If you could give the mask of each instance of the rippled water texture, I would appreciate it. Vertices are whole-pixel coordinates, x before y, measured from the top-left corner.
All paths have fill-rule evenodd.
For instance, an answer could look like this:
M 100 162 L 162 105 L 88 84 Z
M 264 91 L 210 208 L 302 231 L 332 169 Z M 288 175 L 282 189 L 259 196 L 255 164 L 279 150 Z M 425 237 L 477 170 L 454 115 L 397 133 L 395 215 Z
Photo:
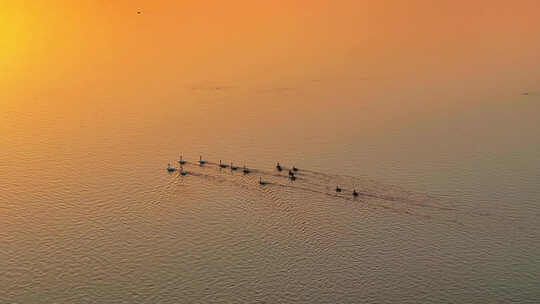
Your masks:
M 146 104 L 119 104 L 109 99 L 82 109 L 58 110 L 44 106 L 49 100 L 17 103 L 2 112 L 1 194 L 0 237 L 2 303 L 23 303 L 124 302 L 129 303 L 224 302 L 245 303 L 470 302 L 533 302 L 538 296 L 539 251 L 538 134 L 535 128 L 539 110 L 536 97 L 508 96 L 488 109 L 479 107 L 465 114 L 454 113 L 454 117 L 411 126 L 405 117 L 379 138 L 362 129 L 378 123 L 357 121 L 358 111 L 308 109 L 290 112 L 286 105 L 298 98 L 317 98 L 318 90 L 302 87 L 303 97 L 294 94 L 249 93 L 249 89 L 220 93 L 194 92 L 188 88 L 182 99 L 199 101 L 189 108 L 176 100 L 165 100 L 156 108 Z M 226 107 L 227 102 L 248 93 L 266 106 Z M 489 116 L 491 120 L 513 122 L 483 130 L 477 118 Z M 184 155 L 186 175 L 166 171 L 167 162 L 177 168 L 180 152 Z M 287 171 L 293 164 L 299 168 L 296 181 L 289 180 Z M 220 159 L 240 167 L 237 171 L 217 166 Z M 197 163 L 200 153 L 209 162 L 202 167 Z M 507 99 L 522 103 L 509 108 L 505 103 Z M 285 169 L 280 173 L 274 168 L 277 160 Z M 459 132 L 472 126 L 468 137 Z M 360 194 L 356 198 L 350 193 L 354 187 Z M 244 164 L 253 171 L 242 174 Z M 281 103 L 269 103 L 279 96 Z M 335 193 L 336 184 L 344 191 Z M 260 179 L 269 183 L 259 186 Z
M 136 1 L 86 1 L 7 1 L 0 11 L 0 36 L 0 303 L 538 303 L 540 296 L 540 88 L 538 3 L 534 1 L 505 2 L 459 1 L 294 1 L 286 2 L 236 1 Z M 167 171 L 167 164 L 179 169 L 179 155 L 184 154 L 186 175 Z M 295 181 L 288 179 L 288 168 L 299 167 Z M 219 161 L 240 167 L 236 171 L 218 166 Z M 281 173 L 275 169 L 277 161 L 285 168 Z M 198 165 L 200 155 L 208 162 Z M 244 175 L 244 164 L 252 171 Z

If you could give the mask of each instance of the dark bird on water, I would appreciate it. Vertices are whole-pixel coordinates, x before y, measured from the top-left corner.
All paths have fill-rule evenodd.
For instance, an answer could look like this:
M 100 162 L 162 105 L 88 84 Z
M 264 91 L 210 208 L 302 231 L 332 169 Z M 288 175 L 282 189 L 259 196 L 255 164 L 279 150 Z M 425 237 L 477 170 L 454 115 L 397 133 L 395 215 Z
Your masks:
M 185 159 L 184 161 L 183 156 L 181 153 L 179 162 L 181 165 L 185 164 Z

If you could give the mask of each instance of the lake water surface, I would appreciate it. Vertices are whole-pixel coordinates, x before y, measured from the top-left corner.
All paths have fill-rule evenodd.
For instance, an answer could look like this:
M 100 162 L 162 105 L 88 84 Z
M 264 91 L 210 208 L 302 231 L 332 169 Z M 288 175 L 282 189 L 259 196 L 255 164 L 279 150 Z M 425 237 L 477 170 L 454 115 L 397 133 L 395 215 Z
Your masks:
M 199 83 L 179 86 L 160 95 L 147 94 L 146 90 L 122 94 L 94 91 L 90 94 L 56 91 L 23 94 L 4 104 L 0 116 L 0 303 L 477 303 L 533 303 L 539 300 L 540 246 L 540 128 L 540 94 L 521 95 L 518 90 L 466 90 L 426 82 L 416 91 L 417 85 L 389 79 L 352 79 L 309 79 L 293 82 L 263 82 Z M 294 182 L 273 168 L 278 160 L 285 167 L 296 166 L 300 169 Z M 180 152 L 186 160 L 187 176 L 165 170 L 168 163 L 177 167 Z M 217 167 L 218 160 L 254 170 L 249 174 Z M 199 154 L 210 163 L 199 167 Z M 350 194 L 353 188 L 361 193 L 356 199 Z M 341 194 L 333 191 L 337 184 L 344 189 Z M 271 184 L 259 186 L 259 177 Z

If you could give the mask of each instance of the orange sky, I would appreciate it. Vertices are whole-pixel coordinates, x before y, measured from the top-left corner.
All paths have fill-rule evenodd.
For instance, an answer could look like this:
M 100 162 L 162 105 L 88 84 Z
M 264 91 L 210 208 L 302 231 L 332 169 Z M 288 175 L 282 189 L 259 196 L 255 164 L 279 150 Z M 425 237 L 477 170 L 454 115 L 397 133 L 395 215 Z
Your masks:
M 114 91 L 135 89 L 143 85 L 155 85 L 163 89 L 179 85 L 208 82 L 223 83 L 234 81 L 271 81 L 344 77 L 446 78 L 465 77 L 509 77 L 517 81 L 528 75 L 537 83 L 540 65 L 540 13 L 538 1 L 360 1 L 141 1 L 96 0 L 92 1 L 23 0 L 17 1 L 3 1 L 0 5 L 0 85 L 10 88 L 13 96 L 29 90 L 53 90 L 71 88 L 102 88 Z

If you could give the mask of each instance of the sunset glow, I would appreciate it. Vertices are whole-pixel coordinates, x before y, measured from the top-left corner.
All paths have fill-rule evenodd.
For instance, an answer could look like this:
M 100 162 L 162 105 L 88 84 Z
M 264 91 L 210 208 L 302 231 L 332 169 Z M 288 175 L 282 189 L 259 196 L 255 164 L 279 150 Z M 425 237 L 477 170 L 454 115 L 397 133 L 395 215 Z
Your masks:
M 170 86 L 179 83 L 195 83 L 202 81 L 243 80 L 257 78 L 264 80 L 314 78 L 338 76 L 389 77 L 405 78 L 416 77 L 459 77 L 487 77 L 494 72 L 509 72 L 538 73 L 539 40 L 535 32 L 539 25 L 537 1 L 521 1 L 511 4 L 505 1 L 389 1 L 292 1 L 275 2 L 241 1 L 7 1 L 2 5 L 0 34 L 2 38 L 0 56 L 4 71 L 1 84 L 36 89 L 72 85 L 79 87 L 88 85 L 105 86 L 112 81 L 122 81 L 128 88 L 153 79 Z
M 154 0 L 0 0 L 0 303 L 538 303 L 540 263 L 540 161 L 540 0 Z

